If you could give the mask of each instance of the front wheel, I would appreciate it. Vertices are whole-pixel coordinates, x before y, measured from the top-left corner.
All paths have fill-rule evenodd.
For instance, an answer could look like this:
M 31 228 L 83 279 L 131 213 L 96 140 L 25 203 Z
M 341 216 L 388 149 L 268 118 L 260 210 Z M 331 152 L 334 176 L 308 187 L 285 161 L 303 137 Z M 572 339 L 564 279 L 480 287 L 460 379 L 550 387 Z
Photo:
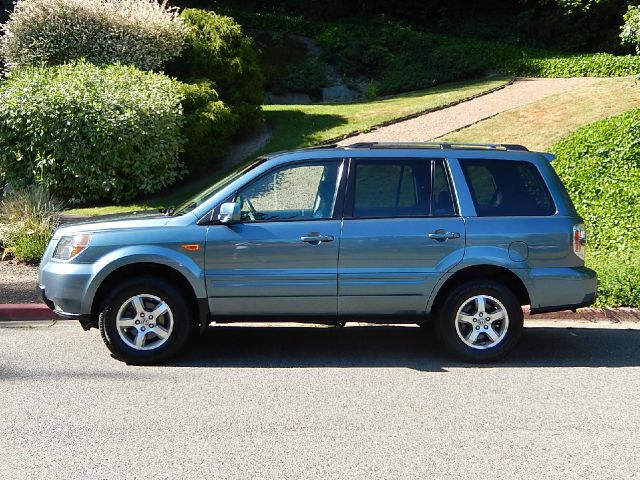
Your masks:
M 182 292 L 173 285 L 163 280 L 145 276 L 130 279 L 124 282 L 107 297 L 102 305 L 99 317 L 99 327 L 104 343 L 117 359 L 133 364 L 148 364 L 157 363 L 170 357 L 179 351 L 189 339 L 192 323 L 189 309 Z
M 437 312 L 436 329 L 440 341 L 449 352 L 466 361 L 475 362 L 488 362 L 502 357 L 512 350 L 521 335 L 523 324 L 523 314 L 520 304 L 514 294 L 501 284 L 487 281 L 466 283 L 454 289 L 446 298 Z

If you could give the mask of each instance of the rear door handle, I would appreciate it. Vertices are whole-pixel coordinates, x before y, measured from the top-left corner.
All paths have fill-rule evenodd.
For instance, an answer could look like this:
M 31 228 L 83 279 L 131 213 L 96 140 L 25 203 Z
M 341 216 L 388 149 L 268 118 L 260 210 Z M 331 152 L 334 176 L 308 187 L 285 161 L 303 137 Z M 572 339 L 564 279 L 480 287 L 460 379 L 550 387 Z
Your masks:
M 334 236 L 328 235 L 313 235 L 309 236 L 302 236 L 301 239 L 302 242 L 310 243 L 315 244 L 319 244 L 325 242 L 331 242 L 334 240 Z
M 439 240 L 456 239 L 460 238 L 460 233 L 456 232 L 450 232 L 443 230 L 438 230 L 436 231 L 428 234 L 429 239 Z

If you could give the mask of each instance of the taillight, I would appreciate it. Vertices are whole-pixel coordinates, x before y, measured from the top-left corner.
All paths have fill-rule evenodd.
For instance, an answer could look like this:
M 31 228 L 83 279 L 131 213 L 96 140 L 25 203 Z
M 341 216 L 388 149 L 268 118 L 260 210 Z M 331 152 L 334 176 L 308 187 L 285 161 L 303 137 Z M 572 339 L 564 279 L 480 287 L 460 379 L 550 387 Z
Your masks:
M 573 226 L 573 251 L 579 258 L 583 260 L 585 259 L 586 243 L 586 230 L 584 224 L 577 224 Z

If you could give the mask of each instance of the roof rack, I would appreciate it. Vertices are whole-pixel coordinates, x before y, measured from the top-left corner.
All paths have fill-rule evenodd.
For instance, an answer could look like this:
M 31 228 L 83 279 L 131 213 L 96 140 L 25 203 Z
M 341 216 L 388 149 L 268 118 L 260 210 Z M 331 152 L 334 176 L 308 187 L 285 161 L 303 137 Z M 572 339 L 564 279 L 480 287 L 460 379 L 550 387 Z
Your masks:
M 514 144 L 481 144 L 467 143 L 445 142 L 360 142 L 345 146 L 345 148 L 352 149 L 383 149 L 406 148 L 442 149 L 458 149 L 481 150 L 523 151 L 529 151 L 525 146 Z

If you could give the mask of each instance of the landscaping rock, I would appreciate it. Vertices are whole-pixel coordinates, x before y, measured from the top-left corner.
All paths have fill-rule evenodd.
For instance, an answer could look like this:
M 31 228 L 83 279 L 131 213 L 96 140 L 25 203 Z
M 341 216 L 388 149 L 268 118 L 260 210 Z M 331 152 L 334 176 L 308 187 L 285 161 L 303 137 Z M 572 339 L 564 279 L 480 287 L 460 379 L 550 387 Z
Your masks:
M 311 104 L 311 99 L 308 94 L 300 93 L 289 93 L 280 95 L 269 92 L 265 94 L 264 104 L 279 104 L 294 105 Z
M 322 89 L 322 102 L 329 103 L 344 102 L 348 102 L 352 101 L 356 99 L 360 96 L 359 92 L 355 91 L 344 85 L 335 85 L 337 86 L 327 87 Z

